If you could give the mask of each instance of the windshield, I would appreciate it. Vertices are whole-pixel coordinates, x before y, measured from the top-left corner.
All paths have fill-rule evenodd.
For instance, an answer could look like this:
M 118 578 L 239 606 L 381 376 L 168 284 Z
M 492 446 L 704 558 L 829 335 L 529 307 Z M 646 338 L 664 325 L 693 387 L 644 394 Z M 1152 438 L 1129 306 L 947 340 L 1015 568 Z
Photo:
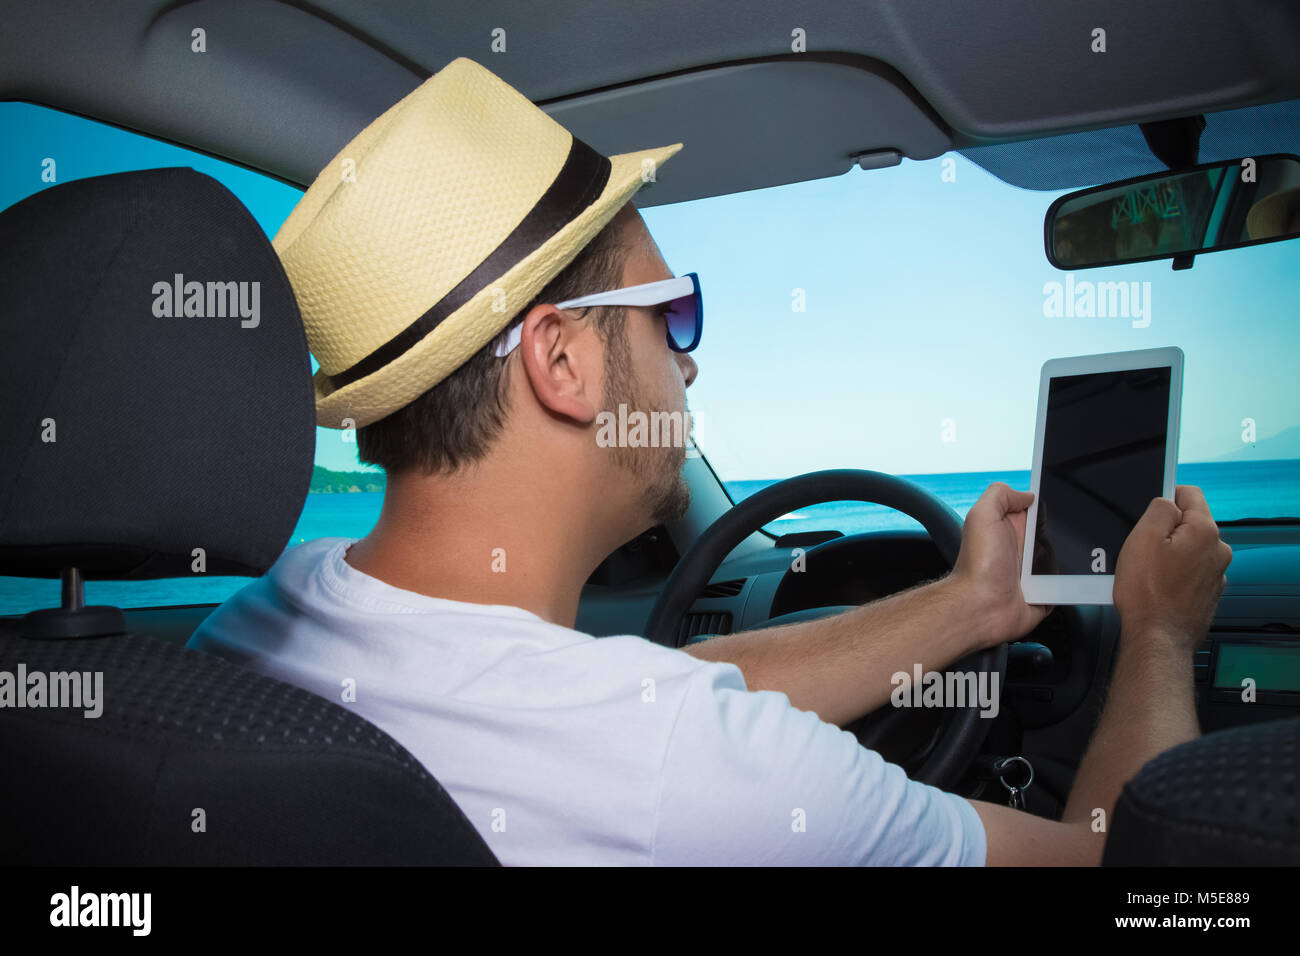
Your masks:
M 701 373 L 689 393 L 698 444 L 736 501 L 780 478 L 824 468 L 857 467 L 909 476 L 963 514 L 992 480 L 1028 488 L 1039 368 L 1046 358 L 1179 344 L 1186 354 L 1179 482 L 1201 485 L 1218 520 L 1300 515 L 1300 388 L 1294 368 L 1300 334 L 1293 304 L 1300 300 L 1299 242 L 1284 242 L 1205 256 L 1189 271 L 1174 273 L 1162 262 L 1067 274 L 1050 267 L 1042 249 L 1043 214 L 1059 193 L 1026 191 L 1005 185 L 955 153 L 931 161 L 642 211 L 671 267 L 701 275 L 707 321 L 697 356 Z M 186 165 L 218 178 L 246 204 L 269 235 L 274 235 L 302 192 L 268 177 L 188 150 L 44 107 L 0 102 L 0 127 L 9 132 L 0 155 L 0 209 L 55 183 L 124 170 Z M 318 428 L 314 478 L 291 544 L 326 536 L 363 537 L 378 519 L 384 476 L 359 464 L 353 434 Z M 134 582 L 90 581 L 87 602 L 134 607 L 220 602 L 248 582 L 247 578 L 217 577 Z M 846 532 L 918 526 L 910 519 L 876 506 L 831 503 L 774 521 L 770 533 L 832 529 Z M 0 577 L 0 614 L 59 604 L 59 581 Z
M 817 469 L 855 467 L 908 476 L 963 514 L 993 480 L 1028 489 L 1041 364 L 1049 358 L 1177 345 L 1186 353 L 1178 482 L 1202 487 L 1217 520 L 1300 516 L 1300 379 L 1294 368 L 1300 349 L 1300 242 L 1284 242 L 1198 257 L 1193 269 L 1175 272 L 1167 261 L 1066 273 L 1049 265 L 1043 251 L 1043 216 L 1058 192 L 1029 191 L 1005 184 L 956 153 L 933 160 L 838 177 L 641 211 L 672 269 L 699 272 L 705 296 L 706 329 L 696 354 L 701 373 L 688 394 L 698 444 L 736 501 L 777 480 Z M 768 532 L 919 527 L 914 521 L 877 506 L 837 503 L 808 509 L 773 523 Z

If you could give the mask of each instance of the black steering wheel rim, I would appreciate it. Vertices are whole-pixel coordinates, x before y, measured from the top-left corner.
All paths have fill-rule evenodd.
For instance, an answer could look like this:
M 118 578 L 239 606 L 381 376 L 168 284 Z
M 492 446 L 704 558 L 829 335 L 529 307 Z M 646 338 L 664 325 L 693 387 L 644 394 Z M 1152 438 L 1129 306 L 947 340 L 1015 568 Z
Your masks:
M 812 505 L 835 501 L 857 501 L 889 507 L 918 521 L 931 537 L 945 562 L 953 567 L 961 547 L 963 521 L 944 502 L 926 490 L 902 478 L 880 472 L 852 469 L 834 469 L 809 473 L 778 482 L 737 503 L 702 533 L 673 569 L 652 609 L 645 632 L 647 640 L 677 648 L 678 624 L 727 555 L 750 534 L 783 515 Z M 981 717 L 978 703 L 957 709 L 939 740 L 913 777 L 920 782 L 951 788 L 982 746 L 991 721 Z M 997 674 L 997 688 L 1004 684 L 1007 648 L 1005 644 L 977 652 L 952 667 Z

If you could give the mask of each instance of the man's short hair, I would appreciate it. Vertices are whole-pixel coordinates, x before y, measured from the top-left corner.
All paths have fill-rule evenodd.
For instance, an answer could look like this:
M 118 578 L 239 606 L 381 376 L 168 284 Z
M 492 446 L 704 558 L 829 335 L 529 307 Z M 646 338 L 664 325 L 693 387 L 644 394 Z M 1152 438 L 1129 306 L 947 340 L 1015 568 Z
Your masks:
M 507 338 L 511 329 L 536 305 L 562 301 L 617 288 L 621 283 L 627 250 L 622 238 L 623 217 L 617 216 L 505 326 L 501 333 L 441 382 L 398 411 L 357 431 L 359 460 L 384 468 L 390 475 L 419 468 L 424 474 L 449 473 L 484 456 L 504 425 L 508 361 L 495 355 L 496 346 Z M 623 343 L 622 307 L 596 307 L 586 313 L 609 352 Z

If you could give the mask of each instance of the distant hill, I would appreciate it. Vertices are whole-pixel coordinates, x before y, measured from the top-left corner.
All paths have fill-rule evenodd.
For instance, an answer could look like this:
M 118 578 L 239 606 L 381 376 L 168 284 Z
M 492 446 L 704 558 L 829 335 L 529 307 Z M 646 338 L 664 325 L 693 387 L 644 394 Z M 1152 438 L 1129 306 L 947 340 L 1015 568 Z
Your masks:
M 386 486 L 386 475 L 381 471 L 374 472 L 366 471 L 336 471 L 314 465 L 309 492 L 316 493 L 383 492 Z
M 1244 444 L 1230 452 L 1212 459 L 1212 461 L 1231 461 L 1285 459 L 1300 458 L 1300 426 L 1291 426 L 1273 436 L 1259 439 L 1254 444 Z

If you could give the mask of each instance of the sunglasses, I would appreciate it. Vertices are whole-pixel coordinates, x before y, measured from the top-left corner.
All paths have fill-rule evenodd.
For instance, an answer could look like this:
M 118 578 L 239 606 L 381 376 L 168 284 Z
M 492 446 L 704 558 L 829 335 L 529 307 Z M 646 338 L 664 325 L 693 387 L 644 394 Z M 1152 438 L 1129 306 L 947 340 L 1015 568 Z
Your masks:
M 605 292 L 557 303 L 556 308 L 561 310 L 602 306 L 629 306 L 646 307 L 666 305 L 662 313 L 667 329 L 667 339 L 670 349 L 677 352 L 690 352 L 698 346 L 702 331 L 702 298 L 699 280 L 696 272 L 679 277 Z M 520 344 L 522 333 L 522 322 L 513 328 L 506 342 L 497 347 L 496 356 L 503 357 L 508 355 Z

